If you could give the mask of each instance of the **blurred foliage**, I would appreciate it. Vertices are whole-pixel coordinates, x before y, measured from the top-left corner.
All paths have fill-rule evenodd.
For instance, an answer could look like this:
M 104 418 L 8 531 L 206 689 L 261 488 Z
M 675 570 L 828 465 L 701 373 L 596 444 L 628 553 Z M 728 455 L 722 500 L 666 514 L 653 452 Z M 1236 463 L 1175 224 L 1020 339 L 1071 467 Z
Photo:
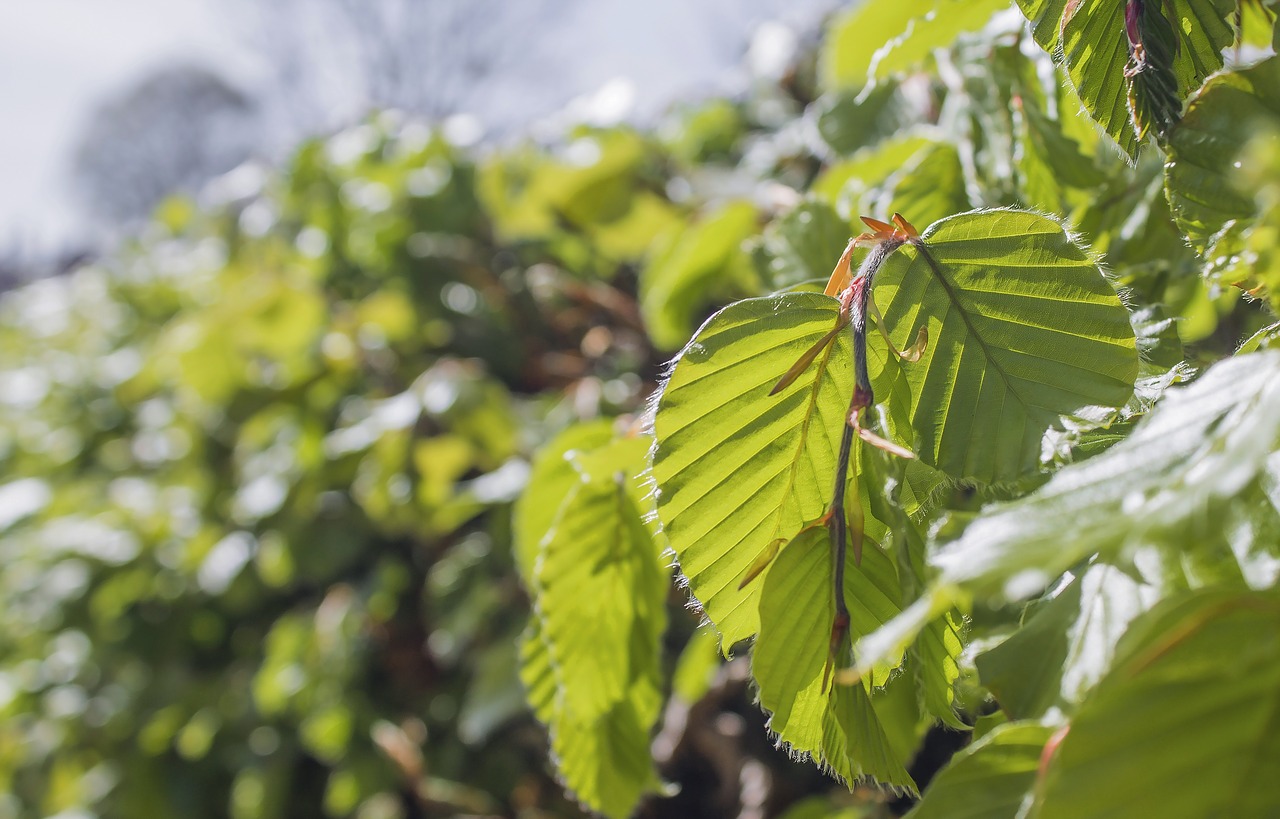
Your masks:
M 1252 538 L 1229 567 L 1256 589 L 1227 600 L 1171 597 L 1210 584 L 1237 540 L 1210 537 L 1179 566 L 1189 576 L 1158 609 L 1121 549 L 1023 611 L 1003 566 L 928 597 L 926 559 L 975 544 L 984 500 L 1013 500 L 1044 484 L 1025 506 L 996 507 L 988 521 L 1035 519 L 1038 507 L 1088 524 L 1047 474 L 1070 460 L 1103 463 L 1170 387 L 1237 349 L 1274 345 L 1274 317 L 1251 297 L 1272 292 L 1277 160 L 1266 136 L 1239 146 L 1202 169 L 1229 178 L 1200 212 L 1150 148 L 1131 167 L 1087 117 L 1105 98 L 1120 100 L 1104 129 L 1138 152 L 1123 65 L 1107 65 L 1084 104 L 1067 77 L 1094 69 L 1056 48 L 1063 2 L 1029 2 L 1002 3 L 867 3 L 837 17 L 823 47 L 777 83 L 758 80 L 749 94 L 674 111 L 653 129 L 576 127 L 554 142 L 459 150 L 432 128 L 389 113 L 301 147 L 282 170 L 242 166 L 225 179 L 218 204 L 168 200 L 136 241 L 94 265 L 5 294 L 0 318 L 0 817 L 259 817 L 576 816 L 587 806 L 624 816 L 644 790 L 640 815 L 846 817 L 901 814 L 911 802 L 862 784 L 849 791 L 773 747 L 753 698 L 745 657 L 725 662 L 655 555 L 666 546 L 644 488 L 645 406 L 671 356 L 715 309 L 741 297 L 820 286 L 860 216 L 902 212 L 920 225 L 972 208 L 1016 206 L 1054 213 L 1098 254 L 1128 298 L 1142 359 L 1135 398 L 1107 418 L 1071 417 L 1048 432 L 1036 475 L 986 489 L 945 485 L 931 472 L 880 467 L 899 493 L 873 533 L 907 555 L 893 573 L 906 617 L 913 599 L 966 606 L 972 647 L 961 656 L 952 619 L 907 661 L 947 670 L 922 685 L 923 711 L 906 684 L 885 689 L 883 743 L 912 763 L 895 780 L 924 788 L 922 815 L 949 815 L 939 800 L 977 799 L 966 777 L 991 777 L 999 804 L 1016 806 L 1031 781 L 1048 732 L 1028 721 L 1081 708 L 1083 727 L 1049 786 L 1093 798 L 1081 770 L 1104 743 L 1106 723 L 1160 690 L 1167 667 L 1116 641 L 1130 620 L 1145 630 L 1177 617 L 1212 626 L 1173 654 L 1207 687 L 1215 670 L 1193 656 L 1220 633 L 1275 626 L 1273 529 L 1233 510 L 1231 484 L 1211 495 L 1233 536 Z M 1128 607 L 1095 650 L 1048 640 L 1116 599 Z M 1011 671 L 1027 658 L 1082 656 L 1101 663 L 1030 688 Z M 1119 452 L 1135 483 L 1160 481 L 1143 463 L 1179 456 L 1147 435 Z M 1081 539 L 1067 556 L 1052 538 L 1035 541 L 1054 570 L 1078 569 L 1101 548 Z M 978 740 L 927 790 L 931 776 L 970 735 L 934 727 L 921 713 L 977 727 Z M 1260 67 L 1239 81 L 1211 80 L 1202 105 L 1232 110 L 1231 89 L 1275 73 Z M 1243 503 L 1275 502 L 1274 463 L 1249 474 Z M 1130 501 L 1115 490 L 1108 504 L 1086 503 L 1110 532 Z M 1177 66 L 1177 93 L 1186 97 L 1205 66 Z M 1009 534 L 983 543 L 1017 557 L 1023 543 Z M 774 578 L 772 607 L 803 592 Z M 1271 640 L 1250 665 L 1275 676 Z M 1204 226 L 1202 248 L 1182 241 L 1189 219 Z M 1251 26 L 1272 26 L 1269 6 L 1250 7 Z M 1192 139 L 1172 125 L 1171 160 Z M 1270 30 L 1247 39 L 1254 51 L 1270 50 Z M 603 600 L 581 587 L 599 581 L 614 590 Z M 582 552 L 627 545 L 592 563 Z M 1081 707 L 1094 682 L 1106 699 Z M 1016 724 L 983 717 L 999 705 Z M 1264 458 L 1276 442 L 1250 439 Z

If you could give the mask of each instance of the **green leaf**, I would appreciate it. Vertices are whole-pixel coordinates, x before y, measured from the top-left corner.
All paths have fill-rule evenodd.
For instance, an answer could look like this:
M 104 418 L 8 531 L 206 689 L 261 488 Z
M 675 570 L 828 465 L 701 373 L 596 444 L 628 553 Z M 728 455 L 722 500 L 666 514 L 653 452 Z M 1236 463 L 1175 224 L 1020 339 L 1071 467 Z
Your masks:
M 764 278 L 769 288 L 777 290 L 815 279 L 824 284 L 850 237 L 849 224 L 840 217 L 832 206 L 814 198 L 802 203 L 771 223 L 764 233 L 763 248 L 768 258 Z
M 925 791 L 920 802 L 908 815 L 909 819 L 966 819 L 971 816 L 986 819 L 1014 819 L 1027 795 L 1034 784 L 1042 750 L 1052 734 L 1053 728 L 1027 723 L 1005 723 L 997 726 L 954 756 Z
M 643 469 L 647 442 L 641 438 L 620 438 L 588 449 L 604 433 L 597 424 L 574 427 L 559 437 L 553 452 L 569 464 L 576 478 L 558 505 L 549 493 L 569 480 L 558 463 L 549 460 L 540 477 L 549 477 L 550 486 L 534 488 L 534 499 L 559 508 L 539 542 L 531 580 L 534 614 L 522 652 L 521 675 L 536 715 L 547 725 L 556 762 L 565 784 L 585 806 L 613 817 L 628 816 L 642 792 L 653 789 L 657 782 L 648 751 L 649 732 L 657 718 L 662 700 L 661 646 L 668 581 L 657 544 L 637 507 L 635 475 Z M 527 526 L 545 519 L 545 514 L 526 511 L 520 522 Z
M 824 199 L 842 213 L 861 211 L 860 201 L 867 190 L 878 186 L 897 169 L 903 166 L 923 149 L 934 144 L 934 140 L 916 130 L 886 140 L 874 146 L 861 149 L 848 159 L 832 163 L 814 182 L 809 193 Z
M 841 15 L 831 26 L 819 59 L 823 88 L 858 88 L 877 78 L 913 67 L 923 60 L 932 50 L 949 45 L 958 34 L 979 29 L 988 21 L 994 12 L 1007 5 L 1007 0 L 904 0 L 896 3 L 861 3 Z
M 886 487 L 888 497 L 882 498 L 873 493 L 869 499 L 873 515 L 891 523 L 884 545 L 897 554 L 900 578 L 905 599 L 913 599 L 922 593 L 926 584 L 925 542 L 916 522 L 909 515 L 911 508 L 902 504 L 902 495 L 911 485 L 910 475 L 919 469 L 927 470 L 936 476 L 941 475 L 914 460 L 907 462 L 876 452 L 864 452 L 859 464 L 869 485 Z M 914 681 L 921 705 L 927 714 L 958 730 L 968 728 L 955 713 L 955 685 L 960 675 L 959 659 L 965 645 L 961 636 L 963 618 L 957 610 L 943 611 L 926 625 L 909 645 L 903 644 L 908 652 L 907 667 Z
M 1017 109 L 1020 114 L 1016 129 L 1022 154 L 1015 166 L 1024 205 L 1046 209 L 1049 213 L 1069 211 L 1066 188 L 1092 188 L 1102 184 L 1105 178 L 1092 159 L 1083 153 L 1079 144 L 1064 132 L 1060 121 L 1051 119 L 1034 100 L 1028 105 L 1025 100 Z
M 942 547 L 931 561 L 941 570 L 940 583 L 961 586 L 980 597 L 1003 596 L 1016 598 L 1032 593 L 1090 554 L 1119 555 L 1127 545 L 1146 543 L 1180 544 L 1198 527 L 1214 527 L 1239 494 L 1263 475 L 1269 455 L 1280 447 L 1280 351 L 1265 351 L 1227 359 L 1215 365 L 1190 386 L 1172 388 L 1129 437 L 1094 458 L 1059 471 L 1049 482 L 1028 497 L 992 508 L 966 529 L 960 538 Z
M 874 296 L 890 336 L 899 349 L 910 347 L 920 327 L 928 327 L 928 347 L 919 361 L 900 368 L 910 386 L 913 404 L 911 430 L 894 430 L 902 439 L 911 439 L 918 458 L 953 477 L 987 483 L 1012 480 L 1036 470 L 1043 434 L 1063 416 L 1091 405 L 1121 407 L 1131 395 L 1138 365 L 1133 330 L 1116 294 L 1091 257 L 1054 220 L 1032 213 L 1002 210 L 973 212 L 938 221 L 922 234 L 937 270 L 912 245 L 905 246 L 886 260 L 876 280 Z M 890 388 L 872 356 L 872 374 L 878 393 Z M 868 345 L 883 343 L 873 334 Z
M 894 751 L 872 704 L 877 695 L 871 680 L 849 686 L 831 684 L 825 692 L 822 685 L 834 610 L 831 545 L 826 527 L 818 526 L 805 530 L 783 548 L 765 575 L 760 600 L 761 629 L 752 652 L 752 672 L 758 684 L 761 706 L 771 713 L 769 728 L 796 751 L 809 755 L 847 784 L 863 775 L 912 792 L 915 788 L 903 762 Z M 865 550 L 861 567 L 854 564 L 851 554 L 847 554 L 844 595 L 850 612 L 850 633 L 854 639 L 877 628 L 899 611 L 896 576 L 891 561 L 875 548 Z
M 1057 50 L 1060 39 L 1062 17 L 1070 0 L 1016 0 L 1019 7 L 1030 22 L 1034 39 L 1046 52 L 1053 53 Z
M 945 0 L 928 4 L 933 7 L 921 15 L 910 20 L 902 33 L 884 43 L 873 55 L 868 72 L 868 82 L 873 82 L 894 74 L 903 73 L 922 64 L 933 51 L 951 45 L 960 34 L 981 29 L 994 14 L 1009 7 L 1008 0 Z M 894 6 L 900 9 L 908 3 Z
M 1014 720 L 1040 718 L 1053 706 L 1070 712 L 1108 669 L 1117 643 L 1131 621 L 1155 602 L 1155 589 L 1141 584 L 1113 566 L 1099 563 L 1091 566 L 1036 610 L 1029 620 L 1005 642 L 977 656 L 976 663 L 982 683 L 996 696 L 1001 708 Z
M 1210 250 L 1215 236 L 1232 220 L 1251 220 L 1258 210 L 1255 201 L 1243 184 L 1245 177 L 1240 171 L 1243 151 L 1251 138 L 1280 132 L 1280 59 L 1273 58 L 1247 69 L 1218 75 L 1210 80 L 1192 101 L 1184 118 L 1171 135 L 1165 178 L 1166 191 L 1176 223 L 1198 251 L 1204 253 Z
M 650 728 L 656 718 L 658 701 L 648 682 L 637 682 L 628 697 L 616 703 L 598 719 L 580 722 L 566 718 L 557 684 L 561 678 L 535 619 L 531 622 L 521 647 L 521 678 L 534 713 L 548 727 L 551 734 L 551 748 L 561 781 L 588 808 L 615 819 L 629 816 L 644 793 L 658 788 L 658 780 L 649 751 Z
M 755 232 L 757 217 L 754 205 L 741 201 L 728 204 L 696 225 L 685 229 L 671 239 L 666 247 L 652 257 L 640 275 L 640 305 L 645 324 L 655 344 L 664 349 L 675 349 L 685 340 L 698 318 L 698 310 L 719 294 L 733 292 L 741 287 L 740 277 L 748 265 L 741 243 Z
M 917 107 L 896 82 L 890 80 L 878 84 L 860 94 L 848 91 L 827 94 L 814 106 L 818 108 L 817 128 L 823 139 L 837 154 L 848 155 L 872 147 L 885 140 L 895 137 L 918 123 L 922 117 Z
M 967 210 L 971 207 L 960 157 L 954 146 L 946 143 L 938 143 L 918 153 L 886 182 L 888 201 L 878 208 L 874 205 L 867 210 L 873 213 L 909 213 L 918 224 L 928 224 Z
M 1115 665 L 1076 714 L 1069 731 L 1054 754 L 1036 795 L 1039 819 L 1110 815 L 1194 816 L 1271 816 L 1280 812 L 1280 780 L 1273 775 L 1280 758 L 1280 601 L 1274 593 L 1215 591 L 1174 598 L 1136 621 L 1122 642 Z
M 672 693 L 688 704 L 696 703 L 710 688 L 717 671 L 721 665 L 721 660 L 716 633 L 713 628 L 703 627 L 695 631 L 681 652 L 672 679 Z
M 1233 0 L 1171 0 L 1167 3 L 1146 3 L 1139 27 L 1148 58 L 1142 71 L 1125 71 L 1132 67 L 1129 41 L 1125 26 L 1125 3 L 1114 0 L 1019 0 L 1019 5 L 1032 24 L 1034 37 L 1045 49 L 1056 54 L 1059 47 L 1067 73 L 1085 108 L 1129 157 L 1135 157 L 1142 139 L 1135 129 L 1135 115 L 1144 134 L 1154 112 L 1177 118 L 1173 108 L 1223 64 L 1221 52 L 1235 38 L 1227 20 L 1234 10 Z M 1154 92 L 1156 88 L 1163 88 L 1164 98 Z M 1136 95 L 1136 112 L 1130 97 Z M 1171 96 L 1174 102 L 1159 102 Z
M 568 457 L 574 451 L 599 449 L 614 439 L 613 421 L 597 420 L 568 427 L 541 448 L 534 459 L 526 489 L 516 501 L 513 512 L 513 546 L 517 565 L 527 583 L 531 583 L 540 540 L 550 531 L 560 508 L 573 487 L 583 478 Z
M 825 512 L 832 486 L 845 409 L 852 390 L 852 343 L 844 332 L 789 389 L 770 397 L 771 388 L 802 354 L 834 326 L 838 313 L 837 300 L 815 293 L 790 293 L 731 304 L 709 319 L 680 354 L 657 401 L 654 429 L 656 440 L 652 472 L 657 489 L 657 512 L 689 588 L 720 634 L 724 651 L 759 631 L 759 581 L 738 589 L 748 568 L 772 544 L 790 539 Z
M 535 572 L 535 605 L 546 643 L 563 673 L 559 686 L 569 714 L 580 722 L 596 718 L 624 695 L 631 682 L 651 669 L 633 667 L 646 653 L 636 651 L 645 647 L 656 663 L 657 645 L 664 623 L 662 603 L 665 596 L 658 551 L 625 487 L 616 481 L 602 480 L 579 485 L 569 496 L 549 537 L 543 540 Z

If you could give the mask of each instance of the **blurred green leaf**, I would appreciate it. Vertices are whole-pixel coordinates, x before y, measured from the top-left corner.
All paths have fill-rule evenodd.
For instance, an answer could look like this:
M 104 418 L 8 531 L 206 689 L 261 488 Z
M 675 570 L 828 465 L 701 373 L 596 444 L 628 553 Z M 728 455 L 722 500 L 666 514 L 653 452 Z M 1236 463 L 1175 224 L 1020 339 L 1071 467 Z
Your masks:
M 1174 598 L 1135 621 L 1121 643 L 1112 669 L 1072 720 L 1070 730 L 1052 756 L 1037 793 L 1035 816 L 1074 817 L 1112 812 L 1149 811 L 1165 815 L 1210 815 L 1265 816 L 1280 809 L 1280 785 L 1271 777 L 1249 775 L 1268 768 L 1280 755 L 1275 719 L 1280 708 L 1280 603 L 1273 592 L 1234 592 L 1222 590 Z
M 1053 706 L 1068 713 L 1083 700 L 1100 677 L 1108 670 L 1117 643 L 1129 623 L 1156 601 L 1156 589 L 1139 583 L 1115 567 L 1099 563 L 1090 566 L 1036 610 L 1025 625 L 1004 642 L 976 657 L 976 664 L 983 683 L 994 693 L 1003 711 L 1015 720 L 1041 718 Z
M 831 26 L 819 58 L 822 84 L 825 89 L 858 88 L 872 80 L 913 67 L 923 60 L 931 50 L 949 45 L 958 33 L 980 29 L 995 11 L 1008 4 L 991 0 L 963 3 L 959 0 L 907 0 L 897 4 L 867 3 L 855 5 L 836 19 Z
M 1280 60 L 1270 59 L 1251 68 L 1219 75 L 1207 83 L 1188 108 L 1187 114 L 1172 135 L 1166 172 L 1166 187 L 1174 216 L 1179 226 L 1200 252 L 1209 250 L 1214 236 L 1229 222 L 1249 219 L 1257 213 L 1254 201 L 1241 184 L 1245 179 L 1239 171 L 1244 150 L 1250 137 L 1280 131 Z
M 1013 819 L 1020 814 L 1020 807 L 1034 784 L 1042 750 L 1052 732 L 1052 728 L 1026 723 L 1007 723 L 996 727 L 957 754 L 925 791 L 921 800 L 908 815 L 912 819 L 965 816 Z
M 733 202 L 723 207 L 697 224 L 672 234 L 666 245 L 651 256 L 640 276 L 640 303 L 646 326 L 655 344 L 664 349 L 675 349 L 684 341 L 699 318 L 698 311 L 713 301 L 717 296 L 737 291 L 748 262 L 741 243 L 756 230 L 757 215 L 754 206 L 746 202 Z

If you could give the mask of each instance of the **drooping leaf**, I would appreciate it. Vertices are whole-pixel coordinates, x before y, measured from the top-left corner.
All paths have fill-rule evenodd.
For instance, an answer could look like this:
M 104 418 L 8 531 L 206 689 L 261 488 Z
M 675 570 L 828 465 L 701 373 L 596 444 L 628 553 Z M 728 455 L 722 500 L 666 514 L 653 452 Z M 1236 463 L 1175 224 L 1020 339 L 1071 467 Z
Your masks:
M 1234 35 L 1227 19 L 1235 11 L 1232 0 L 1175 0 L 1138 4 L 1134 31 L 1146 52 L 1146 61 L 1139 67 L 1131 57 L 1130 36 L 1126 31 L 1126 3 L 1115 0 L 1019 0 L 1019 5 L 1032 24 L 1035 40 L 1048 51 L 1057 54 L 1059 48 L 1070 79 L 1087 111 L 1131 158 L 1137 155 L 1141 142 L 1134 118 L 1142 131 L 1154 124 L 1167 129 L 1169 117 L 1176 117 L 1176 107 L 1223 63 L 1220 51 L 1231 43 Z
M 807 529 L 784 547 L 766 573 L 760 598 L 761 630 L 752 652 L 752 671 L 759 687 L 761 706 L 771 713 L 769 728 L 795 750 L 809 755 L 848 784 L 863 775 L 908 791 L 915 787 L 889 740 L 872 704 L 877 695 L 872 679 L 852 685 L 823 685 L 829 638 L 834 612 L 831 545 L 825 526 Z M 847 555 L 844 593 L 851 615 L 850 632 L 854 639 L 880 626 L 899 610 L 896 575 L 891 561 L 877 549 L 867 549 L 860 567 Z M 886 682 L 888 668 L 881 671 L 881 683 Z
M 661 639 L 664 628 L 667 579 L 659 548 L 638 507 L 636 476 L 643 468 L 648 442 L 641 438 L 620 438 L 598 443 L 609 427 L 595 424 L 572 428 L 560 437 L 552 454 L 569 464 L 575 478 L 571 484 L 557 461 L 542 461 L 538 475 L 548 480 L 537 500 L 558 509 L 539 542 L 529 581 L 535 612 L 523 645 L 521 675 L 536 715 L 547 725 L 558 770 L 565 784 L 584 805 L 614 818 L 628 815 L 642 793 L 653 788 L 657 781 L 648 750 L 648 735 L 661 706 Z M 526 510 L 519 520 L 525 527 L 547 519 L 545 515 Z M 564 488 L 559 504 L 550 492 Z
M 611 818 L 628 816 L 644 793 L 657 788 L 658 780 L 649 751 L 649 733 L 660 703 L 647 681 L 637 682 L 634 689 L 599 718 L 583 723 L 566 719 L 558 689 L 559 675 L 535 618 L 531 623 L 521 647 L 521 679 L 534 714 L 550 729 L 552 750 L 561 780 L 585 805 Z
M 885 262 L 877 278 L 874 296 L 893 342 L 901 349 L 910 346 L 920 326 L 928 327 L 929 345 L 918 362 L 902 367 L 913 398 L 911 430 L 897 430 L 922 461 L 956 478 L 990 483 L 1015 479 L 1036 469 L 1043 435 L 1060 417 L 1091 405 L 1121 407 L 1131 395 L 1138 365 L 1133 330 L 1115 292 L 1086 251 L 1077 245 L 1057 222 L 1043 216 L 1019 211 L 982 211 L 947 218 L 932 225 L 922 234 L 937 269 L 912 246 L 905 246 Z
M 970 817 L 986 819 L 1014 819 L 1034 784 L 1042 750 L 1053 732 L 1052 728 L 1030 723 L 1005 723 L 997 726 L 958 753 L 925 790 L 921 800 L 908 815 L 911 819 L 966 819 Z
M 1225 816 L 1270 816 L 1280 811 L 1280 779 L 1272 775 L 1280 761 L 1280 603 L 1275 593 L 1215 590 L 1173 598 L 1135 621 L 1122 641 L 1113 668 L 1075 715 L 1069 731 L 1054 753 L 1037 793 L 1036 815 L 1042 819 L 1106 815 Z
M 759 631 L 759 581 L 738 588 L 748 569 L 771 545 L 791 539 L 807 524 L 820 518 L 829 502 L 844 415 L 853 383 L 851 342 L 845 332 L 788 389 L 773 397 L 768 392 L 808 348 L 834 327 L 839 307 L 834 299 L 815 293 L 791 293 L 733 303 L 708 320 L 680 354 L 657 402 L 653 467 L 658 514 L 691 591 L 721 635 L 723 650 Z
M 547 538 L 542 542 L 535 572 L 535 608 L 553 661 L 564 671 L 559 687 L 569 714 L 579 721 L 592 720 L 624 696 L 632 681 L 652 670 L 633 665 L 647 653 L 656 664 L 658 638 L 664 623 L 662 577 L 657 549 L 624 485 L 608 479 L 581 483 L 571 494 Z

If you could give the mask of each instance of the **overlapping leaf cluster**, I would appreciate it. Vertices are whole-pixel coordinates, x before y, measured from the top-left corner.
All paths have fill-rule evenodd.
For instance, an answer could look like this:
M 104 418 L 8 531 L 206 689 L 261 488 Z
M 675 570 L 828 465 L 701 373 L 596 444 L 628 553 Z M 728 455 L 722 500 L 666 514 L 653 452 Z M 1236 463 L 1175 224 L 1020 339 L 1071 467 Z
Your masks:
M 675 113 L 658 132 L 578 127 L 553 147 L 514 146 L 470 155 L 429 128 L 388 116 L 300 148 L 289 170 L 266 175 L 261 191 L 206 212 L 173 201 L 136 245 L 97 265 L 8 294 L 0 308 L 0 593 L 5 603 L 0 651 L 0 813 L 249 817 L 513 813 L 778 814 L 816 781 L 758 740 L 743 678 L 783 744 L 841 780 L 792 810 L 804 818 L 914 808 L 917 816 L 1269 815 L 1280 803 L 1270 771 L 1277 760 L 1280 363 L 1274 350 L 1280 191 L 1273 4 L 1211 0 L 939 2 L 857 4 L 833 20 L 811 76 L 803 69 L 742 99 Z M 856 438 L 848 476 L 835 474 L 859 349 L 843 332 L 779 395 L 770 388 L 837 320 L 839 305 L 820 290 L 861 216 L 900 213 L 923 230 L 877 267 L 865 355 L 877 401 L 860 420 L 917 457 L 905 461 Z M 836 480 L 847 481 L 843 514 L 863 538 L 860 561 L 849 548 L 839 592 L 826 518 Z M 852 616 L 832 684 L 823 685 L 837 592 Z M 917 754 L 939 746 L 939 724 L 967 744 L 934 778 Z M 898 356 L 923 330 L 927 342 L 914 361 Z

